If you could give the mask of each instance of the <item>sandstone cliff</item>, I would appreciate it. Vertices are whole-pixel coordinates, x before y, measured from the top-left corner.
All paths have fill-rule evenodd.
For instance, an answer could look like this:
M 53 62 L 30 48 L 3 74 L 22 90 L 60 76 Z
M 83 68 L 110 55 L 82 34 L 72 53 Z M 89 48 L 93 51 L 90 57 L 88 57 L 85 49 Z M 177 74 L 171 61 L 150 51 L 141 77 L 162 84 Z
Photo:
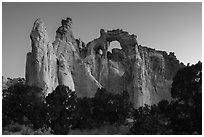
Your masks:
M 68 19 L 62 20 L 61 25 L 56 32 L 56 36 L 55 41 L 51 44 L 49 40 L 45 25 L 41 19 L 37 19 L 34 23 L 30 36 L 31 40 L 32 51 L 27 54 L 26 67 L 26 84 L 30 86 L 36 86 L 41 88 L 46 96 L 50 93 L 59 85 L 64 85 L 68 86 L 71 90 L 75 91 L 75 88 L 79 97 L 88 96 L 88 95 L 93 96 L 98 88 L 102 87 L 95 79 L 91 74 L 88 66 L 86 62 L 83 63 L 83 61 L 80 56 L 79 45 L 80 43 L 77 44 L 77 40 L 75 40 L 71 29 L 72 21 L 69 17 Z
M 122 92 L 124 90 L 128 91 L 130 97 L 130 101 L 137 107 L 147 104 L 154 104 L 163 99 L 171 100 L 170 90 L 173 77 L 179 68 L 183 67 L 183 64 L 180 64 L 173 53 L 168 54 L 164 51 L 160 51 L 138 45 L 137 38 L 135 35 L 131 35 L 124 31 L 119 29 L 105 32 L 102 28 L 100 31 L 100 37 L 86 44 L 79 39 L 74 38 L 72 30 L 72 18 L 62 19 L 61 25 L 56 32 L 56 37 L 54 42 L 50 44 L 44 23 L 39 19 L 35 22 L 31 33 L 32 51 L 28 53 L 26 67 L 26 84 L 41 87 L 47 96 L 58 84 L 63 84 L 69 86 L 71 90 L 76 90 L 78 97 L 93 97 L 98 88 L 104 87 L 109 91 L 115 94 Z M 113 49 L 111 54 L 108 50 L 111 41 L 118 41 L 123 49 Z
M 56 57 L 54 53 L 53 55 L 53 50 L 52 46 L 49 41 L 48 34 L 46 30 L 46 28 L 42 20 L 41 19 L 37 19 L 34 23 L 30 36 L 31 40 L 32 51 L 27 54 L 26 67 L 26 77 L 25 75 L 26 80 L 26 84 L 30 86 L 36 86 L 42 88 L 45 94 L 46 95 L 55 89 L 55 88 L 58 84 L 56 72 L 57 72 L 56 61 Z
M 93 56 L 92 72 L 96 79 L 109 91 L 114 93 L 118 93 L 124 90 L 128 91 L 130 96 L 130 101 L 133 102 L 135 107 L 141 106 L 145 104 L 154 104 L 158 102 L 162 99 L 171 100 L 170 90 L 173 77 L 179 68 L 184 66 L 176 59 L 173 53 L 168 54 L 163 51 L 158 51 L 150 48 L 139 46 L 135 35 L 130 35 L 126 32 L 118 29 L 116 30 L 104 32 L 106 31 L 101 30 L 101 36 L 97 39 L 93 40 L 92 42 L 88 43 L 88 49 L 87 56 Z M 112 53 L 107 51 L 111 41 L 118 41 L 123 49 L 113 49 Z M 99 51 L 103 51 L 101 55 Z

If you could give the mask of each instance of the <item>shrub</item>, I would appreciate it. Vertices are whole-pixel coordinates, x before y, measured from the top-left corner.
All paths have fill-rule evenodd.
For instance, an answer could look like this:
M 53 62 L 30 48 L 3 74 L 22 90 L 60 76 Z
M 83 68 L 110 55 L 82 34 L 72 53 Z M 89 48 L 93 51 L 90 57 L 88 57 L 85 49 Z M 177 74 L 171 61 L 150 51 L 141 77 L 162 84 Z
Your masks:
M 129 101 L 129 96 L 127 92 L 125 91 L 120 94 L 113 95 L 113 94 L 109 92 L 102 88 L 103 89 L 98 89 L 98 90 L 94 98 L 94 107 L 93 112 L 95 121 L 98 123 L 100 122 L 101 123 L 107 122 L 111 124 L 116 123 L 123 123 L 130 113 L 132 106 L 132 105 Z
M 18 83 L 14 85 L 5 90 L 3 90 L 2 107 L 2 111 L 4 118 L 10 119 L 21 124 L 24 124 L 24 116 L 25 116 L 31 121 L 35 128 L 41 128 L 45 126 L 45 123 L 46 119 L 45 118 L 46 114 L 46 110 L 43 101 L 43 96 L 41 91 L 42 90 L 36 87 L 27 86 L 21 83 Z M 4 126 L 7 124 L 3 124 Z
M 202 134 L 202 76 L 202 63 L 198 62 L 197 64 L 190 66 L 185 67 L 179 70 L 175 76 L 173 80 L 171 92 L 172 93 L 173 101 L 170 103 L 164 100 L 159 102 L 158 105 L 147 106 L 146 105 L 135 110 L 132 115 L 134 121 L 132 126 L 130 130 L 132 134 Z
M 72 91 L 67 87 L 63 85 L 59 85 L 53 92 L 49 94 L 46 98 L 47 107 L 49 115 L 49 125 L 51 128 L 53 133 L 56 134 L 68 134 L 70 128 L 71 128 L 73 121 L 73 112 L 75 111 L 76 107 L 76 97 L 77 99 L 76 93 Z
M 93 112 L 94 102 L 93 98 L 89 98 L 85 97 L 83 98 L 79 98 L 77 99 L 77 103 L 76 108 L 74 114 L 73 126 L 72 129 L 81 129 L 79 130 L 86 129 L 90 129 L 95 127 L 96 125 L 96 123 L 94 119 L 93 118 Z
M 172 132 L 170 128 L 170 122 L 168 117 L 164 111 L 165 110 L 167 110 L 168 113 L 168 106 L 167 108 L 163 108 L 169 105 L 166 101 L 161 101 L 158 106 L 154 105 L 150 106 L 146 105 L 141 107 L 137 109 L 133 112 L 133 121 L 134 119 L 133 125 L 130 129 L 131 133 L 135 134 L 144 135 L 162 134 L 172 134 Z
M 4 115 L 17 122 L 21 123 L 23 122 L 22 119 L 24 114 L 25 100 L 27 91 L 26 87 L 22 84 L 16 84 L 13 86 L 9 87 L 9 88 L 2 91 L 3 95 L 2 100 L 2 111 L 3 115 Z
M 175 76 L 173 80 L 171 92 L 172 94 L 173 99 L 174 97 L 173 110 L 174 110 L 171 118 L 172 122 L 172 127 L 175 135 L 176 134 L 192 134 L 195 132 L 199 133 L 197 134 L 202 134 L 202 64 L 203 63 L 199 62 L 197 64 L 189 66 L 187 66 L 184 68 L 179 70 Z
M 98 89 L 96 93 L 94 98 L 86 98 L 88 97 L 82 98 L 78 98 L 77 101 L 76 111 L 74 112 L 73 129 L 89 129 L 102 126 L 102 125 L 107 124 L 123 124 L 128 116 L 130 115 L 130 113 L 132 106 L 130 102 L 129 101 L 129 97 L 128 93 L 124 91 L 120 94 L 115 95 L 107 91 L 106 89 L 102 88 L 103 89 Z

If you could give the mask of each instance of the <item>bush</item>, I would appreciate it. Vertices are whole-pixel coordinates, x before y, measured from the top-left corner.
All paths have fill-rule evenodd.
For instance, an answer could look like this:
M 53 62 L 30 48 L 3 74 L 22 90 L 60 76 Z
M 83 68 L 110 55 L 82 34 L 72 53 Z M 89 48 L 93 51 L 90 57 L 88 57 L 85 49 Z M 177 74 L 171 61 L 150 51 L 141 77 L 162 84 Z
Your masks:
M 98 89 L 96 93 L 94 98 L 78 98 L 77 101 L 77 105 L 75 113 L 74 111 L 73 129 L 89 129 L 102 126 L 102 125 L 107 124 L 123 124 L 128 116 L 130 115 L 130 113 L 132 106 L 130 102 L 129 103 L 129 98 L 128 93 L 124 91 L 120 94 L 113 95 L 113 94 L 107 91 L 105 90 L 107 89 L 101 88 L 103 89 Z
M 76 108 L 74 114 L 73 126 L 72 129 L 81 129 L 79 130 L 86 129 L 90 129 L 95 127 L 96 125 L 96 123 L 94 119 L 93 118 L 93 112 L 94 102 L 93 98 L 89 98 L 85 97 L 83 98 L 79 98 L 77 99 L 77 103 Z
M 25 104 L 24 99 L 25 101 L 25 93 L 27 93 L 26 87 L 22 84 L 16 84 L 13 86 L 9 87 L 9 88 L 2 91 L 3 95 L 2 102 L 2 114 L 7 117 L 17 122 L 21 123 L 23 122 L 22 119 L 24 114 L 23 112 Z
M 170 103 L 164 100 L 159 102 L 158 105 L 146 106 L 141 107 L 135 110 L 134 111 L 132 116 L 134 121 L 132 126 L 129 131 L 133 134 L 202 134 L 202 67 L 202 63 L 198 62 L 197 64 L 180 69 L 175 76 L 173 80 L 171 92 L 172 93 L 173 101 Z
M 173 80 L 171 92 L 174 99 L 173 110 L 174 110 L 171 118 L 172 122 L 172 127 L 174 131 L 174 134 L 192 134 L 195 132 L 199 133 L 197 134 L 202 134 L 202 64 L 203 63 L 199 62 L 197 64 L 190 66 L 188 66 L 178 71 Z
M 76 93 L 71 91 L 68 87 L 60 85 L 51 93 L 44 99 L 41 89 L 36 87 L 32 87 L 21 84 L 16 84 L 8 89 L 3 91 L 3 119 L 4 117 L 3 126 L 9 124 L 13 120 L 21 124 L 24 124 L 24 117 L 27 117 L 32 124 L 35 129 L 48 129 L 49 127 L 52 129 L 52 133 L 57 134 L 68 134 L 70 128 L 75 129 L 89 129 L 101 126 L 105 124 L 124 123 L 126 118 L 130 115 L 130 108 L 132 107 L 129 102 L 129 98 L 128 93 L 124 91 L 124 92 L 120 94 L 114 95 L 110 93 L 104 89 L 98 89 L 98 90 L 94 98 L 77 98 Z
M 97 123 L 102 123 L 107 122 L 111 124 L 116 123 L 124 123 L 126 118 L 127 118 L 130 113 L 132 106 L 132 105 L 129 101 L 129 96 L 127 92 L 125 91 L 120 94 L 118 94 L 114 95 L 110 93 L 103 88 L 102 89 L 98 89 L 98 90 L 94 98 L 94 107 L 93 111 L 94 115 L 94 118 Z
M 171 122 L 170 121 L 168 115 L 169 115 L 168 112 L 170 111 L 171 107 L 168 107 L 171 105 L 167 102 L 169 101 L 161 100 L 158 105 L 154 105 L 150 106 L 146 105 L 141 107 L 137 109 L 133 112 L 133 121 L 134 119 L 133 125 L 130 129 L 131 134 L 148 135 L 161 134 L 163 135 L 168 134 L 172 134 L 172 131 L 170 127 Z
M 5 118 L 9 120 L 9 119 L 19 123 L 22 124 L 24 123 L 23 117 L 25 116 L 30 120 L 31 120 L 35 127 L 38 128 L 42 127 L 42 125 L 41 123 L 43 122 L 42 118 L 44 114 L 43 114 L 40 116 L 37 114 L 45 112 L 41 108 L 42 100 L 42 96 L 39 97 L 39 93 L 41 93 L 41 91 L 39 88 L 35 87 L 26 86 L 26 85 L 19 83 L 16 84 L 2 91 L 3 95 L 2 102 L 2 113 L 4 117 Z M 3 125 L 6 126 L 6 125 L 4 121 Z
M 73 121 L 73 112 L 75 111 L 76 107 L 76 97 L 77 99 L 76 93 L 72 91 L 67 87 L 63 85 L 59 85 L 55 90 L 46 97 L 47 108 L 49 115 L 49 125 L 51 128 L 52 129 L 52 133 L 57 134 L 68 134 L 70 128 L 71 128 Z

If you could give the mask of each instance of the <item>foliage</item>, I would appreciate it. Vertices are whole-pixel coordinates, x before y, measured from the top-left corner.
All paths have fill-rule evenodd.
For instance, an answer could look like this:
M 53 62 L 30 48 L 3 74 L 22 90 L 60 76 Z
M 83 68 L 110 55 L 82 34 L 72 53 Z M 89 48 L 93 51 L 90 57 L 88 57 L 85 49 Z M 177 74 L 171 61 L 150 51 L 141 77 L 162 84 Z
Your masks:
M 172 93 L 173 101 L 169 103 L 168 101 L 161 101 L 156 105 L 148 106 L 146 105 L 135 110 L 133 112 L 132 116 L 134 121 L 132 126 L 129 131 L 133 134 L 202 134 L 202 88 L 201 90 L 202 84 L 202 63 L 198 62 L 197 64 L 180 69 L 175 76 L 173 80 L 171 92 Z
M 191 66 L 187 66 L 179 70 L 173 79 L 172 87 L 171 92 L 172 96 L 174 99 L 178 99 L 179 101 L 183 101 L 187 103 L 187 102 L 192 101 L 189 99 L 194 99 L 194 101 L 197 100 L 193 97 L 196 96 L 198 95 L 196 94 L 201 94 L 202 88 L 201 90 L 202 80 L 202 64 L 203 63 L 199 62 L 196 64 Z
M 150 106 L 146 105 L 141 107 L 137 109 L 133 112 L 133 121 L 134 119 L 133 125 L 130 129 L 131 133 L 135 134 L 144 135 L 163 134 L 171 134 L 170 123 L 169 119 L 168 119 L 166 111 L 168 112 L 169 107 L 167 106 L 169 105 L 168 101 L 164 101 L 164 100 L 160 102 L 158 106 L 154 105 Z
M 123 123 L 129 114 L 129 110 L 132 106 L 130 105 L 128 93 L 124 91 L 123 93 L 114 95 L 110 93 L 104 89 L 98 89 L 98 90 L 94 98 L 77 98 L 76 93 L 71 91 L 68 87 L 60 85 L 50 94 L 44 100 L 42 92 L 39 88 L 26 86 L 22 84 L 17 84 L 3 92 L 3 113 L 5 118 L 12 118 L 17 122 L 23 124 L 23 117 L 26 116 L 36 129 L 46 129 L 49 127 L 51 127 L 53 134 L 67 134 L 70 128 L 75 129 L 90 129 L 95 127 L 100 126 L 106 123 L 112 124 L 117 123 Z M 8 125 L 9 120 L 7 120 Z
M 105 90 L 107 89 L 101 88 L 103 89 L 98 89 L 96 93 L 94 98 L 78 98 L 77 101 L 77 107 L 74 116 L 74 120 L 73 129 L 90 129 L 95 127 L 99 127 L 105 124 L 123 124 L 128 116 L 130 115 L 130 110 L 132 107 L 131 103 L 129 101 L 129 97 L 128 93 L 124 91 L 120 94 L 115 95 L 107 91 Z
M 76 93 L 72 91 L 67 87 L 63 85 L 59 85 L 55 90 L 46 97 L 47 108 L 49 116 L 49 125 L 51 128 L 54 134 L 68 134 L 70 128 L 71 128 L 73 121 L 73 112 L 75 111 L 76 107 L 76 97 L 77 99 Z
M 93 118 L 93 112 L 94 102 L 93 98 L 89 98 L 85 97 L 83 98 L 77 98 L 77 104 L 74 114 L 73 126 L 72 129 L 81 129 L 79 130 L 86 129 L 90 129 L 95 127 L 95 123 L 96 124 L 94 119 Z
M 107 91 L 103 88 L 102 89 L 98 89 L 98 90 L 94 98 L 94 107 L 93 111 L 95 120 L 99 123 L 107 122 L 111 124 L 116 123 L 124 123 L 125 119 L 127 118 L 132 107 L 131 103 L 129 101 L 129 94 L 125 91 L 124 91 L 120 94 L 113 95 L 113 94 Z
M 7 89 L 3 90 L 2 109 L 3 116 L 9 120 L 9 119 L 19 123 L 23 124 L 24 121 L 23 118 L 26 117 L 31 121 L 35 128 L 41 128 L 44 126 L 46 113 L 43 103 L 43 96 L 40 88 L 27 86 L 21 83 L 18 83 L 12 86 Z M 3 124 L 4 126 L 7 124 Z
M 129 132 L 133 134 L 202 134 L 202 63 L 198 62 L 197 64 L 180 69 L 174 77 L 171 90 L 173 101 L 169 103 L 168 101 L 164 100 L 160 101 L 157 105 L 148 106 L 148 104 L 137 109 L 133 109 L 132 105 L 129 101 L 129 94 L 125 91 L 119 94 L 113 94 L 109 92 L 104 88 L 98 89 L 94 97 L 92 98 L 84 97 L 86 98 L 78 98 L 75 92 L 71 91 L 68 87 L 61 85 L 58 87 L 44 99 L 41 89 L 24 85 L 19 83 L 11 86 L 7 89 L 4 89 L 2 93 L 2 109 L 3 127 L 13 122 L 23 123 L 23 117 L 27 117 L 33 125 L 35 129 L 46 129 L 51 128 L 52 133 L 57 134 L 68 134 L 70 128 L 73 129 L 90 129 L 107 125 L 122 125 L 126 123 L 127 118 L 133 119 L 133 122 Z
M 174 110 L 172 115 L 172 127 L 176 135 L 177 134 L 191 134 L 195 132 L 196 133 L 201 134 L 202 132 L 202 64 L 203 63 L 199 62 L 197 64 L 190 66 L 188 66 L 178 71 L 176 75 L 173 80 L 171 94 L 172 92 L 172 96 L 174 99 L 173 110 Z
M 16 84 L 13 86 L 9 87 L 9 88 L 2 91 L 3 96 L 2 99 L 2 113 L 6 116 L 10 118 L 15 121 L 20 122 L 18 123 L 22 122 L 23 112 L 23 107 L 25 103 L 24 100 L 25 98 L 26 88 L 23 84 Z
M 10 117 L 8 117 L 5 113 L 5 109 L 4 111 L 3 109 L 4 113 L 2 113 L 2 127 L 4 127 L 12 123 L 12 121 Z
M 50 129 L 45 130 L 43 131 L 40 129 L 35 129 L 33 126 L 33 124 L 24 125 L 24 124 L 22 125 L 14 122 L 12 123 L 9 125 L 8 125 L 2 129 L 2 134 L 5 135 L 13 135 L 11 134 L 20 135 L 47 135 L 51 134 L 50 131 Z

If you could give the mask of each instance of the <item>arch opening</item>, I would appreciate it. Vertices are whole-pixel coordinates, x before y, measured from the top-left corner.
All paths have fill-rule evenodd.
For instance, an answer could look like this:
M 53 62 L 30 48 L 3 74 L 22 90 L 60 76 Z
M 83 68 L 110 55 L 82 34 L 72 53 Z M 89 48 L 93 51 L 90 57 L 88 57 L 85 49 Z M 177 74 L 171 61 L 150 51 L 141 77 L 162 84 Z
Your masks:
M 114 41 L 110 42 L 108 49 L 108 51 L 112 53 L 112 49 L 122 49 L 122 48 L 119 42 L 117 41 Z
M 95 54 L 103 56 L 102 55 L 104 50 L 103 49 L 101 46 L 98 47 L 93 50 L 95 50 Z
M 126 57 L 124 52 L 120 44 L 121 43 L 117 41 L 113 41 L 109 43 L 108 51 L 107 52 L 107 56 L 108 60 L 111 60 L 119 62 L 123 61 L 125 58 Z

